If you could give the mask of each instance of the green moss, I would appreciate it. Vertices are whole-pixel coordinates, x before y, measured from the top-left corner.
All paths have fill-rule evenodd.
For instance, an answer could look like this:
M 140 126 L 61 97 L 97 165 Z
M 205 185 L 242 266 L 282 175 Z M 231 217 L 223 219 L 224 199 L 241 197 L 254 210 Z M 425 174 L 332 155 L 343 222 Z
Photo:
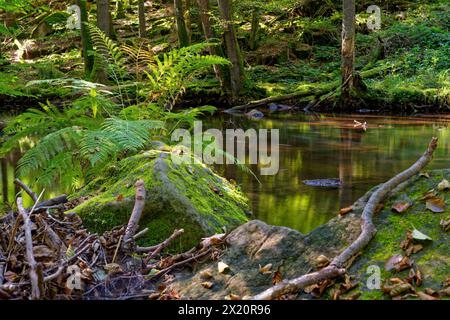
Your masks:
M 370 290 L 364 286 L 369 275 L 365 273 L 370 265 L 380 266 L 382 281 L 394 277 L 406 278 L 409 270 L 405 270 L 399 273 L 384 270 L 385 263 L 393 254 L 405 254 L 399 245 L 406 237 L 407 230 L 417 229 L 431 237 L 434 241 L 422 241 L 423 249 L 410 257 L 414 262 L 415 266 L 420 269 L 423 275 L 423 288 L 429 287 L 438 290 L 442 282 L 450 276 L 450 248 L 448 244 L 450 240 L 449 232 L 444 233 L 440 226 L 440 220 L 448 216 L 449 208 L 450 192 L 440 192 L 439 196 L 444 198 L 447 204 L 447 210 L 442 213 L 433 213 L 425 208 L 425 201 L 420 200 L 424 193 L 436 187 L 443 178 L 450 179 L 450 170 L 437 170 L 429 172 L 430 178 L 418 177 L 412 178 L 411 183 L 403 190 L 390 197 L 385 204 L 385 209 L 377 215 L 374 221 L 377 228 L 377 234 L 351 269 L 351 274 L 356 274 L 360 281 L 363 291 L 360 299 L 379 299 L 385 297 L 380 290 Z M 392 203 L 405 198 L 411 199 L 414 204 L 404 213 L 400 214 L 391 212 Z
M 134 205 L 135 190 L 134 185 L 137 180 L 143 179 L 147 193 L 145 206 L 141 220 L 141 228 L 149 227 L 150 232 L 140 240 L 142 244 L 149 245 L 158 243 L 165 239 L 172 233 L 174 229 L 182 228 L 186 231 L 181 238 L 180 247 L 187 248 L 196 244 L 203 237 L 219 232 L 223 232 L 222 227 L 233 228 L 247 221 L 249 210 L 246 199 L 239 190 L 225 179 L 217 175 L 208 168 L 200 164 L 176 164 L 171 161 L 169 152 L 151 151 L 128 158 L 107 169 L 104 175 L 97 178 L 88 185 L 84 190 L 73 196 L 93 196 L 74 209 L 83 219 L 86 226 L 93 231 L 100 233 L 127 222 Z

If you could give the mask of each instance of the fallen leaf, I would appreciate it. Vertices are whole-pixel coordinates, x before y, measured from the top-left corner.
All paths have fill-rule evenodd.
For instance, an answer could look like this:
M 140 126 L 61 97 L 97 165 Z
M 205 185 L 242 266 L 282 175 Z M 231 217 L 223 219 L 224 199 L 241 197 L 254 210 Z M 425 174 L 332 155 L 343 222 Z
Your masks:
M 442 191 L 450 189 L 450 182 L 448 180 L 444 179 L 438 184 L 437 190 Z
M 272 264 L 270 263 L 268 264 L 263 267 L 259 266 L 259 272 L 262 274 L 271 274 L 272 272 L 271 273 Z
M 446 220 L 442 219 L 440 222 L 440 225 L 444 231 L 444 232 L 448 232 L 446 231 L 450 230 L 450 216 L 448 216 Z
M 117 201 L 123 201 L 124 200 L 124 196 L 121 194 L 119 194 L 116 198 Z
M 398 264 L 402 261 L 403 257 L 403 256 L 399 254 L 395 254 L 389 258 L 385 264 L 385 269 L 386 271 L 390 271 L 395 269 L 397 264 Z
M 437 197 L 437 194 L 435 190 L 433 189 L 430 190 L 423 194 L 423 196 L 418 200 L 426 200 Z
M 316 259 L 316 264 L 319 269 L 323 268 L 330 264 L 330 259 L 327 257 L 323 255 L 319 255 Z
M 53 259 L 55 255 L 54 253 L 48 246 L 44 245 L 33 246 L 33 254 L 36 260 L 49 260 Z
M 430 178 L 429 173 L 427 172 L 420 172 L 419 174 L 419 178 L 420 177 Z
M 238 295 L 232 294 L 230 294 L 226 296 L 225 299 L 226 300 L 241 300 L 241 297 Z
M 282 275 L 280 269 L 280 267 L 278 267 L 278 268 L 275 272 L 272 278 L 272 284 L 275 285 L 281 282 L 282 280 Z
M 414 229 L 412 233 L 412 235 L 413 239 L 418 240 L 431 240 L 433 239 L 428 236 L 429 235 L 424 234 L 418 230 L 416 229 Z
M 123 272 L 123 271 L 120 265 L 116 263 L 109 263 L 104 266 L 104 269 L 109 273 L 107 274 L 112 275 Z
M 414 254 L 422 250 L 423 248 L 424 247 L 420 244 L 415 244 L 417 245 L 412 245 L 408 247 L 406 251 L 406 255 L 409 256 L 412 254 Z
M 446 205 L 444 199 L 437 197 L 433 197 L 435 198 L 431 198 L 426 201 L 426 208 L 435 213 L 441 213 L 445 211 Z
M 392 287 L 389 293 L 391 297 L 394 297 L 410 291 L 412 291 L 413 287 L 410 284 L 406 283 L 400 283 L 402 284 L 397 284 Z
M 438 300 L 438 299 L 432 296 L 427 294 L 424 292 L 416 292 L 416 293 L 420 299 L 421 300 Z
M 213 277 L 211 271 L 209 270 L 204 270 L 200 272 L 200 278 L 207 280 L 207 279 L 211 279 Z
M 224 273 L 230 270 L 229 266 L 225 263 L 221 261 L 219 262 L 218 263 L 218 272 L 220 273 Z
M 411 208 L 411 203 L 407 201 L 399 201 L 392 205 L 391 209 L 396 212 L 398 213 L 402 213 L 406 211 L 410 206 Z
M 352 206 L 348 206 L 350 207 L 342 208 L 339 210 L 339 215 L 342 216 L 346 215 L 347 214 L 352 211 L 353 211 L 353 207 Z
M 361 296 L 361 292 L 355 292 L 348 295 L 348 296 L 343 299 L 345 300 L 356 300 Z
M 213 283 L 211 282 L 205 281 L 207 282 L 202 282 L 201 284 L 204 288 L 209 289 L 211 289 L 213 287 Z

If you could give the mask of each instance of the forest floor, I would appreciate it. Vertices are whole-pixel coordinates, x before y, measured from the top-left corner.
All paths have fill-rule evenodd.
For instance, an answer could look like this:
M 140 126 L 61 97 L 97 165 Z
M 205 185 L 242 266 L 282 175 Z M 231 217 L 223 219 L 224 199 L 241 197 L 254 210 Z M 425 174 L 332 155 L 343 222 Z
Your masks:
M 363 83 L 354 97 L 354 104 L 344 110 L 380 113 L 397 113 L 449 112 L 450 101 L 449 56 L 450 40 L 448 16 L 450 11 L 445 0 L 425 4 L 410 4 L 407 9 L 393 9 L 383 13 L 381 30 L 372 33 L 367 29 L 366 22 L 368 16 L 365 12 L 357 15 L 356 60 L 356 71 L 363 75 Z M 233 105 L 267 97 L 300 93 L 298 97 L 283 102 L 302 108 L 313 105 L 316 111 L 339 111 L 340 47 L 341 14 L 336 12 L 320 17 L 310 17 L 300 13 L 289 13 L 281 17 L 277 16 L 278 12 L 269 10 L 262 16 L 257 48 L 251 51 L 248 46 L 249 28 L 250 21 L 237 21 L 237 33 L 244 55 L 246 70 L 246 81 L 241 97 Z M 23 31 L 16 40 L 5 43 L 3 51 L 4 56 L 0 62 L 0 95 L 2 99 L 0 110 L 29 106 L 48 100 L 57 103 L 73 99 L 73 92 L 68 88 L 42 83 L 30 86 L 29 81 L 62 78 L 83 78 L 83 68 L 79 47 L 79 37 L 76 31 L 68 31 L 63 27 L 66 17 L 61 9 L 40 22 L 47 27 Z M 148 16 L 150 38 L 143 43 L 149 46 L 154 54 L 159 54 L 176 46 L 176 35 L 171 23 L 172 7 L 156 5 Z M 185 94 L 179 102 L 179 106 L 197 106 L 203 104 L 212 104 L 220 108 L 232 106 L 216 80 L 209 74 L 205 74 L 189 85 Z M 119 42 L 124 44 L 136 43 L 137 17 L 136 12 L 128 12 L 125 19 L 115 20 L 116 35 Z M 197 23 L 192 22 L 192 40 L 197 42 L 203 39 Z M 33 33 L 33 39 L 26 38 L 29 33 Z M 35 18 L 29 15 L 24 22 Z

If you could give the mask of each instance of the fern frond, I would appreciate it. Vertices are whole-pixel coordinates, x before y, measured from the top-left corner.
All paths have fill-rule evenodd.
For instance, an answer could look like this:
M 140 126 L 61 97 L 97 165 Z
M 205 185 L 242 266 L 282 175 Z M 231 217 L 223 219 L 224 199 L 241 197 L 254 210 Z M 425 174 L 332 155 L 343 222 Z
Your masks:
M 28 175 L 34 171 L 47 167 L 48 165 L 54 157 L 63 152 L 76 149 L 81 138 L 82 132 L 81 128 L 77 127 L 67 127 L 49 134 L 43 138 L 32 148 L 25 153 L 19 161 L 17 168 L 18 175 L 22 177 Z

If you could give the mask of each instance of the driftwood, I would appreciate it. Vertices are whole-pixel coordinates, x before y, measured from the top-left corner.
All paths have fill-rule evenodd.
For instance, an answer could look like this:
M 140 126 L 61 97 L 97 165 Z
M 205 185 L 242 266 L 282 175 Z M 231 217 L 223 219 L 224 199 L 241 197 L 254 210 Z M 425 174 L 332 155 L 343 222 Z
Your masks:
M 373 215 L 378 204 L 385 199 L 388 194 L 399 185 L 418 173 L 432 160 L 432 156 L 437 146 L 438 138 L 432 138 L 431 142 L 423 155 L 410 167 L 383 184 L 371 195 L 363 211 L 362 216 L 361 233 L 355 241 L 341 253 L 333 259 L 330 265 L 316 272 L 307 274 L 291 280 L 286 280 L 268 289 L 252 298 L 254 300 L 263 300 L 274 299 L 284 294 L 295 293 L 308 286 L 319 282 L 323 280 L 335 278 L 346 273 L 346 269 L 348 262 L 365 248 L 376 234 L 376 229 L 373 220 Z

